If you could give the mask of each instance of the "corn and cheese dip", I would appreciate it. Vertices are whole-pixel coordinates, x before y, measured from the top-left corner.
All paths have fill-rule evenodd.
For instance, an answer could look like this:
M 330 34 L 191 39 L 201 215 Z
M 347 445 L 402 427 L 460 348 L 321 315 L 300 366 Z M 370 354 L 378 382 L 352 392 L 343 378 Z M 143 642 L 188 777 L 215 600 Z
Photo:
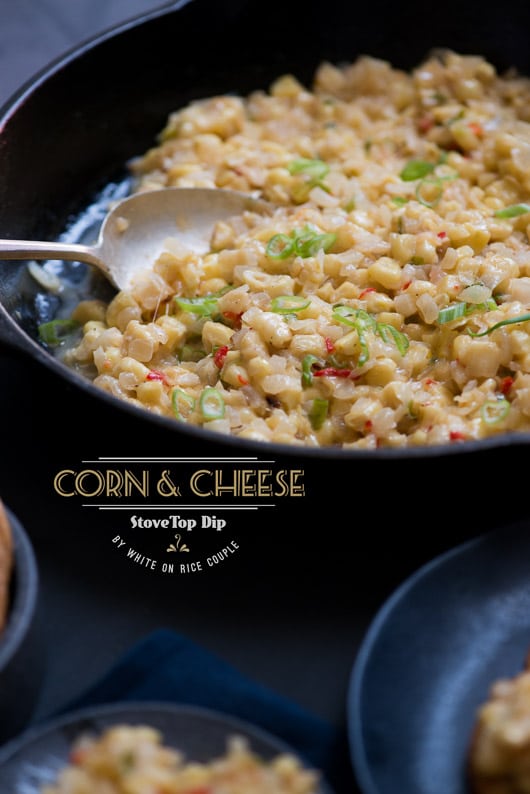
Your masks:
M 161 734 L 149 726 L 118 725 L 107 729 L 98 737 L 86 736 L 77 741 L 72 750 L 69 764 L 60 772 L 56 783 L 42 787 L 42 794 L 318 794 L 317 773 L 304 768 L 294 756 L 282 754 L 267 762 L 252 753 L 245 740 L 239 737 L 231 737 L 226 753 L 206 763 L 185 760 L 180 752 L 163 744 Z
M 367 54 L 347 65 L 320 64 L 309 89 L 289 73 L 247 96 L 227 95 L 201 99 L 173 112 L 153 148 L 131 163 L 136 191 L 170 186 L 224 188 L 247 192 L 271 202 L 271 214 L 247 213 L 216 226 L 207 255 L 192 254 L 173 239 L 153 267 L 129 292 L 119 292 L 107 306 L 99 301 L 81 302 L 72 318 L 82 326 L 82 337 L 67 354 L 66 363 L 87 373 L 101 389 L 155 413 L 221 433 L 264 442 L 363 449 L 452 444 L 530 428 L 530 80 L 515 73 L 500 74 L 483 57 L 446 51 L 433 53 L 409 74 Z
M 495 681 L 487 699 L 478 709 L 468 759 L 468 769 L 471 794 L 530 794 L 530 672 L 528 668 L 510 678 Z

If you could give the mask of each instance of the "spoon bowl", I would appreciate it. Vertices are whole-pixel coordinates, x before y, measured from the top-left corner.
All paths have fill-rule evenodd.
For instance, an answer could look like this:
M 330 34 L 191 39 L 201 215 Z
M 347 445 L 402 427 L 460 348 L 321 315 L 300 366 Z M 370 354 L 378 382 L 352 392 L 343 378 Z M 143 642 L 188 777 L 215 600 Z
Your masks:
M 201 255 L 210 250 L 211 236 L 216 223 L 249 211 L 262 213 L 270 211 L 270 205 L 265 201 L 237 191 L 211 188 L 162 188 L 134 194 L 116 203 L 106 217 L 100 229 L 98 239 L 93 246 L 66 243 L 19 240 L 0 240 L 0 259 L 58 259 L 84 262 L 99 268 L 118 290 L 128 289 L 138 273 L 149 271 L 164 249 L 167 238 L 175 238 L 186 248 Z

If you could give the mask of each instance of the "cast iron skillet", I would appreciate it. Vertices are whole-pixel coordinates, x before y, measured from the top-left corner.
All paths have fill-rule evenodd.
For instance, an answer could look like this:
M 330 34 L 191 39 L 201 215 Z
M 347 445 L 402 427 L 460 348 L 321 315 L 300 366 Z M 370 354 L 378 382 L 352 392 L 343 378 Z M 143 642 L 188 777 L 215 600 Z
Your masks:
M 4 238 L 55 239 L 106 183 L 123 178 L 127 160 L 152 146 L 170 111 L 192 100 L 222 92 L 244 93 L 267 86 L 279 75 L 290 71 L 308 85 L 316 67 L 324 58 L 333 62 L 350 61 L 362 53 L 383 58 L 406 70 L 415 66 L 435 47 L 447 47 L 463 53 L 482 54 L 501 71 L 513 66 L 523 73 L 530 74 L 530 3 L 514 2 L 492 14 L 485 6 L 451 0 L 436 8 L 425 2 L 346 3 L 342 0 L 294 2 L 271 0 L 259 4 L 250 0 L 181 0 L 161 9 L 135 18 L 71 50 L 28 83 L 0 110 L 0 236 Z M 0 262 L 0 337 L 68 382 L 115 407 L 118 400 L 71 372 L 38 343 L 36 329 L 42 318 L 43 297 L 21 263 Z M 417 449 L 360 451 L 302 448 L 303 456 L 343 458 L 420 458 L 527 444 L 530 436 L 518 434 L 462 444 Z M 187 427 L 122 402 L 119 409 L 198 441 L 219 440 L 218 436 L 203 428 Z M 222 439 L 235 449 L 301 455 L 301 448 L 230 438 Z

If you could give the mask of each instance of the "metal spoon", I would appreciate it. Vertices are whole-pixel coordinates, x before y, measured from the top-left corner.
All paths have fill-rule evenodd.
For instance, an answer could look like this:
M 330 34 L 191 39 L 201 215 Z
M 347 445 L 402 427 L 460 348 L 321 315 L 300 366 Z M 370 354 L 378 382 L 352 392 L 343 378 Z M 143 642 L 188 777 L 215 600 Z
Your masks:
M 107 215 L 100 229 L 98 240 L 93 246 L 65 243 L 17 240 L 0 240 L 0 259 L 55 259 L 85 262 L 98 267 L 118 289 L 128 289 L 134 276 L 139 272 L 149 270 L 164 249 L 164 240 L 174 237 L 185 247 L 201 255 L 210 250 L 210 238 L 216 222 L 226 220 L 247 210 L 263 213 L 271 210 L 268 203 L 237 191 L 205 188 L 164 188 L 135 194 L 118 202 Z

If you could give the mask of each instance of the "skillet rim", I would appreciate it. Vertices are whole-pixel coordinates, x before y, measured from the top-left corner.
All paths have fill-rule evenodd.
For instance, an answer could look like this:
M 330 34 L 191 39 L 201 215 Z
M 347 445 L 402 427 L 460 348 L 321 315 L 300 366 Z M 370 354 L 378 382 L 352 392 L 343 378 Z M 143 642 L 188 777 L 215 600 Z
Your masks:
M 530 445 L 530 433 L 515 432 L 499 433 L 489 437 L 452 443 L 409 447 L 385 447 L 373 449 L 352 449 L 333 446 L 313 446 L 246 439 L 209 430 L 203 426 L 186 425 L 125 401 L 99 388 L 64 364 L 26 332 L 13 318 L 0 299 L 0 343 L 21 352 L 75 387 L 96 400 L 131 415 L 141 421 L 199 441 L 254 454 L 258 458 L 272 454 L 288 457 L 302 457 L 307 459 L 360 460 L 415 460 L 468 455 L 489 450 Z M 86 54 L 107 42 L 160 18 L 176 14 L 182 9 L 199 1 L 197 0 L 174 0 L 155 9 L 139 13 L 124 21 L 117 23 L 69 48 L 31 76 L 0 106 L 0 132 L 26 100 L 50 79 Z

